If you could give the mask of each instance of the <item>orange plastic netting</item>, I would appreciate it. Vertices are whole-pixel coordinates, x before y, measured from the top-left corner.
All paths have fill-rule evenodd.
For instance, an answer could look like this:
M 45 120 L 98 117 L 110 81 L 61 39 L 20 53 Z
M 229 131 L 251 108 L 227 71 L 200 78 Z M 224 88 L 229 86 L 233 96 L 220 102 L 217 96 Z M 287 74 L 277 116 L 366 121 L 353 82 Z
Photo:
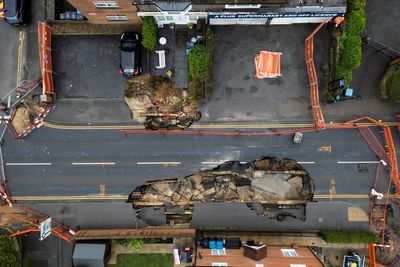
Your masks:
M 259 79 L 266 78 L 275 78 L 281 76 L 280 59 L 282 53 L 278 52 L 265 51 L 261 51 L 255 58 L 256 77 Z

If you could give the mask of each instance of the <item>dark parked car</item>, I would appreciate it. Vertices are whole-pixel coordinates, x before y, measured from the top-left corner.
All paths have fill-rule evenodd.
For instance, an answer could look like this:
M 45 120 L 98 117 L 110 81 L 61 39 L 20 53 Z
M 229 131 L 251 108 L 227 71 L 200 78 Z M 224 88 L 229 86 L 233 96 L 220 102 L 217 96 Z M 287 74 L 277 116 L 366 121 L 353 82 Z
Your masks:
M 25 24 L 30 21 L 29 20 L 29 1 L 31 0 L 3 0 L 3 6 L 4 18 L 7 23 L 17 26 Z
M 142 73 L 141 60 L 141 37 L 138 33 L 132 32 L 126 32 L 122 34 L 120 42 L 120 73 L 127 77 L 131 77 L 139 75 Z

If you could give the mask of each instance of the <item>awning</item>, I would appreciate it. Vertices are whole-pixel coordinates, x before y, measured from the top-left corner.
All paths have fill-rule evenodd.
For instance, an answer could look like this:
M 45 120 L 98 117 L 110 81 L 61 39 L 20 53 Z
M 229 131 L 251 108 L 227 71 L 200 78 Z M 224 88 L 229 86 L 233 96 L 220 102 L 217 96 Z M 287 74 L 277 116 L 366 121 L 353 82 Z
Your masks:
M 256 77 L 259 79 L 266 78 L 275 78 L 281 76 L 280 59 L 282 53 L 278 52 L 265 51 L 261 51 L 255 58 Z

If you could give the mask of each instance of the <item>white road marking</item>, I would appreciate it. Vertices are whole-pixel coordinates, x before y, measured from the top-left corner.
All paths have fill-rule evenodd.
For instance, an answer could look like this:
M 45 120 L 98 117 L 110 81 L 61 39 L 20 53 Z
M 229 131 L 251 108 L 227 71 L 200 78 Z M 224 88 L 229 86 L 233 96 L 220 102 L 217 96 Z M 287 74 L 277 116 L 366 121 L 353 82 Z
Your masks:
M 377 164 L 381 162 L 379 161 L 339 161 L 336 163 L 341 164 Z
M 115 165 L 115 162 L 73 162 L 72 165 Z
M 312 161 L 308 161 L 300 162 L 300 161 L 296 163 L 303 164 L 314 164 L 317 162 Z
M 22 163 L 6 163 L 7 166 L 49 166 L 53 164 L 51 163 L 26 163 L 20 162 Z
M 137 162 L 137 165 L 177 165 L 181 164 L 181 162 Z
M 219 162 L 201 162 L 201 164 L 208 165 L 219 165 L 224 163 L 228 161 L 221 161 Z M 240 164 L 245 164 L 248 162 L 240 162 Z

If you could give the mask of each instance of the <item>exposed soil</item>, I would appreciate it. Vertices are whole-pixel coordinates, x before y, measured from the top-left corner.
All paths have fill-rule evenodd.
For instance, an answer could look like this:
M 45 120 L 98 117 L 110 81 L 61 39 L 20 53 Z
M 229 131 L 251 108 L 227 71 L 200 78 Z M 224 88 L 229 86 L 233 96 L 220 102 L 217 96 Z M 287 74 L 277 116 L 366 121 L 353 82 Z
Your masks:
M 189 120 L 196 120 L 198 117 L 196 104 L 191 101 L 190 100 L 185 90 L 177 89 L 174 83 L 167 78 L 159 76 L 151 76 L 146 74 L 141 76 L 128 80 L 125 89 L 125 100 L 132 114 L 132 120 L 135 122 L 143 123 L 149 120 L 149 118 L 163 118 L 162 114 L 179 114 L 179 116 L 171 116 L 174 120 L 178 120 L 181 118 L 189 118 Z
M 15 115 L 12 121 L 12 124 L 17 132 L 18 133 L 20 133 L 27 129 L 31 124 L 34 118 L 44 111 L 44 108 L 40 106 L 40 104 L 29 99 L 24 99 L 19 105 L 19 106 L 16 110 Z
M 87 21 L 54 21 L 49 23 L 53 30 L 52 33 L 55 35 L 76 35 L 107 34 L 122 34 L 123 32 L 127 32 L 137 28 L 137 25 L 127 24 L 92 24 Z

